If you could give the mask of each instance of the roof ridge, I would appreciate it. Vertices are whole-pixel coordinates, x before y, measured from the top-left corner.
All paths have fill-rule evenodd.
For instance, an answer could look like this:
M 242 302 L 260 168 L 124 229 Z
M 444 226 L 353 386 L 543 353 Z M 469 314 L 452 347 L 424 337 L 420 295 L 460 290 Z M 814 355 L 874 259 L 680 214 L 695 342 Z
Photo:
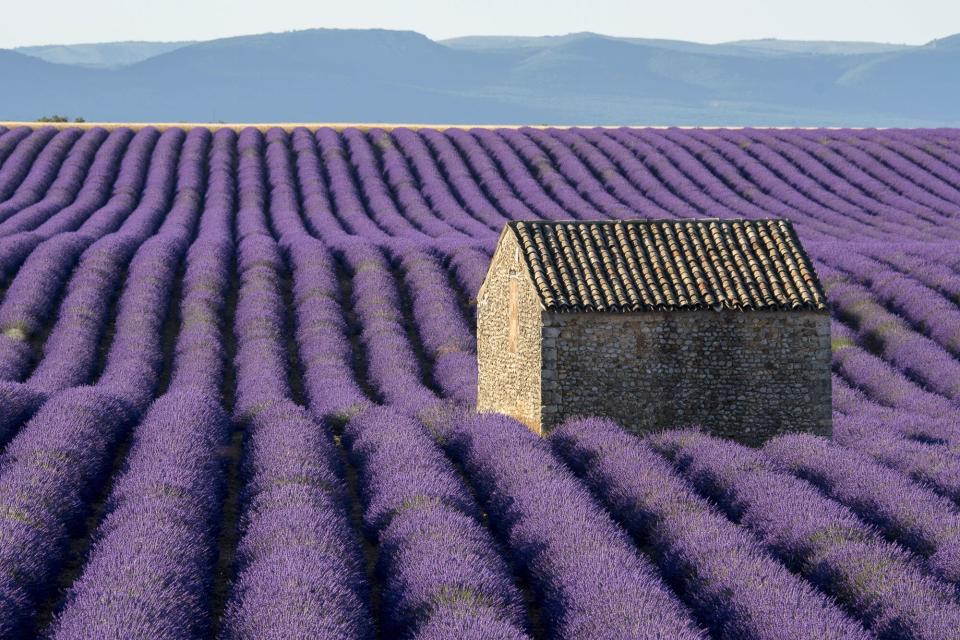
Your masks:
M 576 225 L 607 225 L 630 224 L 684 224 L 710 222 L 715 222 L 723 224 L 731 224 L 784 222 L 792 226 L 792 220 L 784 217 L 754 218 L 735 218 L 700 217 L 696 218 L 648 218 L 626 219 L 607 219 L 585 220 L 580 219 L 560 220 L 509 220 L 505 226 L 516 227 L 522 225 L 541 226 Z

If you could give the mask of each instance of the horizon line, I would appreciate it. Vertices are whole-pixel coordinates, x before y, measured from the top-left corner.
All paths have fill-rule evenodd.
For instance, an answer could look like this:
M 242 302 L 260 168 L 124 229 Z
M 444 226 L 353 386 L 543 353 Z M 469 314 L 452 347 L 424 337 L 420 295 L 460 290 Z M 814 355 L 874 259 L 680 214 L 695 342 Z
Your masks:
M 190 45 L 229 39 L 310 31 L 381 31 L 418 34 L 438 44 L 451 41 L 472 38 L 561 38 L 577 35 L 591 35 L 606 38 L 625 40 L 643 40 L 677 42 L 707 46 L 718 46 L 769 41 L 820 44 L 838 43 L 843 44 L 881 45 L 906 48 L 922 48 L 940 40 L 958 34 L 953 32 L 921 42 L 887 41 L 864 39 L 793 38 L 768 35 L 710 42 L 666 36 L 626 35 L 613 35 L 592 30 L 572 31 L 564 33 L 531 35 L 522 33 L 510 34 L 494 34 L 472 33 L 436 38 L 415 29 L 402 29 L 383 27 L 322 27 L 310 26 L 296 29 L 242 33 L 199 39 L 127 39 L 14 45 L 0 48 L 13 51 L 20 49 L 44 47 L 61 47 L 135 43 L 140 44 L 171 44 L 182 43 Z
M 297 128 L 314 129 L 328 128 L 340 131 L 350 128 L 366 131 L 373 129 L 393 130 L 402 128 L 411 130 L 428 129 L 438 130 L 453 129 L 518 129 L 525 128 L 545 130 L 550 129 L 668 129 L 740 130 L 747 129 L 790 130 L 853 130 L 928 129 L 936 127 L 880 127 L 824 126 L 758 125 L 665 125 L 631 124 L 606 125 L 594 124 L 468 124 L 412 123 L 344 122 L 263 122 L 243 123 L 201 122 L 71 122 L 6 121 L 0 119 L 0 126 L 8 128 L 21 127 L 52 127 L 59 130 L 73 128 L 85 129 L 100 128 L 111 130 L 121 128 L 139 129 L 152 127 L 158 130 L 204 128 L 213 130 L 230 129 L 237 131 L 253 128 L 263 131 L 276 128 L 289 132 Z

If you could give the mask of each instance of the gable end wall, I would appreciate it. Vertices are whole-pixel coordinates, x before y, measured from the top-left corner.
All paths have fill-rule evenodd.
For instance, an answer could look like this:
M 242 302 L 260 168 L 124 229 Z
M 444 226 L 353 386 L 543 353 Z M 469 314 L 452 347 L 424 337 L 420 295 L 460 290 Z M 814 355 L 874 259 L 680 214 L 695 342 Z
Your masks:
M 511 415 L 540 433 L 541 345 L 541 304 L 513 233 L 504 233 L 499 243 L 478 298 L 477 309 L 478 317 L 477 330 L 478 382 L 477 411 L 482 412 L 499 412 Z M 511 291 L 515 291 L 515 301 L 511 302 Z

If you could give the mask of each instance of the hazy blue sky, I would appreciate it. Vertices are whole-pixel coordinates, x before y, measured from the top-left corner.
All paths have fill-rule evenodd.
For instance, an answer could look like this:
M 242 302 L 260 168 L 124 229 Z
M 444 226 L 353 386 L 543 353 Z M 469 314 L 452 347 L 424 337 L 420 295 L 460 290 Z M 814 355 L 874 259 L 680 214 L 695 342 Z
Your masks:
M 708 43 L 747 38 L 863 40 L 917 44 L 960 31 L 960 0 L 481 0 L 342 0 L 338 2 L 288 0 L 3 0 L 0 24 L 0 47 L 40 44 L 133 40 L 185 40 L 318 27 L 411 29 L 435 39 L 474 34 L 547 35 L 586 30 L 615 35 L 685 39 Z

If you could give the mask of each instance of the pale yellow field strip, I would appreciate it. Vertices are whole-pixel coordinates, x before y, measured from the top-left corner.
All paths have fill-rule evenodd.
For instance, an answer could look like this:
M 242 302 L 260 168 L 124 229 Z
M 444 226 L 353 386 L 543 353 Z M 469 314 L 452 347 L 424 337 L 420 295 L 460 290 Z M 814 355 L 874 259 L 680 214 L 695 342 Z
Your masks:
M 195 128 L 242 130 L 248 128 L 254 128 L 264 132 L 274 128 L 282 129 L 288 132 L 298 128 L 305 128 L 311 130 L 326 128 L 341 130 L 352 128 L 363 130 L 379 129 L 388 130 L 403 128 L 415 130 L 422 129 L 442 130 L 449 129 L 514 129 L 523 128 L 546 129 L 594 128 L 614 129 L 618 128 L 683 129 L 743 129 L 743 126 L 674 126 L 652 125 L 533 125 L 511 124 L 480 125 L 460 124 L 411 124 L 389 123 L 194 123 L 124 123 L 120 122 L 46 123 L 31 121 L 0 121 L 0 126 L 11 128 L 20 126 L 39 127 L 49 126 L 58 129 L 76 128 L 85 129 L 98 127 L 110 130 L 120 128 L 138 129 L 145 127 L 152 127 L 161 130 L 176 128 L 187 130 Z M 759 129 L 860 129 L 856 127 L 801 127 L 770 126 L 766 127 L 751 127 Z

